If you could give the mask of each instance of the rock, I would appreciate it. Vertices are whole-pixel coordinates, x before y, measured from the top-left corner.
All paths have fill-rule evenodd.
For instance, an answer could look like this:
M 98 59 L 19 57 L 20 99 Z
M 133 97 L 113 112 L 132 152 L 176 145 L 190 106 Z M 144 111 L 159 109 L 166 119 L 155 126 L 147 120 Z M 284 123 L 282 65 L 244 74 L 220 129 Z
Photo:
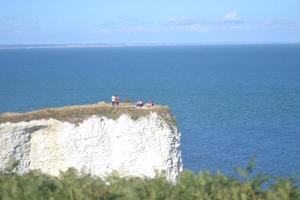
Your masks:
M 65 121 L 60 121 L 56 119 L 43 119 L 33 120 L 26 122 L 4 122 L 0 124 L 0 171 L 5 171 L 12 159 L 15 159 L 18 163 L 15 171 L 20 174 L 37 169 L 45 173 L 56 176 L 58 175 L 60 171 L 65 171 L 71 167 L 88 172 L 94 175 L 103 176 L 114 171 L 118 172 L 122 176 L 128 175 L 154 177 L 157 172 L 165 172 L 168 180 L 174 182 L 177 178 L 182 170 L 183 166 L 181 157 L 180 142 L 180 134 L 177 129 L 176 125 L 169 122 L 156 112 L 152 112 L 148 115 L 133 120 L 129 115 L 123 114 L 117 119 L 110 119 L 103 116 L 92 115 L 78 124 Z

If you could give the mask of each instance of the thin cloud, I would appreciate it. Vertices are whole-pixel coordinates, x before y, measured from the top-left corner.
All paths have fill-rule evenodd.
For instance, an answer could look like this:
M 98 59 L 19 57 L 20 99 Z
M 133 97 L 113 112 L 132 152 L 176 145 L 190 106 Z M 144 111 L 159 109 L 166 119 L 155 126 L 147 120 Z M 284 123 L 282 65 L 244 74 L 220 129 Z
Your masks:
M 196 18 L 184 17 L 178 17 L 175 16 L 171 17 L 167 20 L 166 25 L 175 26 L 183 26 L 198 25 L 199 23 L 199 22 Z
M 20 19 L 16 17 L 15 17 L 7 17 L 6 20 L 11 21 L 16 21 Z
M 229 12 L 231 13 L 228 13 L 220 19 L 216 20 L 205 20 L 201 21 L 200 19 L 189 17 L 182 17 L 176 16 L 178 17 L 172 17 L 168 18 L 164 25 L 168 26 L 170 30 L 182 31 L 197 32 L 218 31 L 234 30 L 238 29 L 242 29 L 246 26 L 244 26 L 240 16 L 233 12 Z
M 13 17 L 7 17 L 5 18 L 0 18 L 0 25 L 5 26 L 10 26 L 14 24 L 19 21 L 19 18 Z
M 42 32 L 42 30 L 38 22 L 39 21 L 36 21 L 29 25 L 24 26 L 26 25 L 21 24 L 20 19 L 15 17 L 6 17 L 8 18 L 0 19 L 0 32 L 1 34 L 18 35 L 31 35 L 36 34 L 34 35 L 41 34 Z
M 281 29 L 299 29 L 300 25 L 299 21 L 278 20 L 260 21 L 249 21 L 243 20 L 241 16 L 233 11 L 221 16 L 217 19 L 207 20 L 202 20 L 199 18 L 188 16 L 173 16 L 161 21 L 147 21 L 137 18 L 128 18 L 118 17 L 113 19 L 101 20 L 96 24 L 88 24 L 84 30 L 79 30 L 79 32 L 96 35 L 99 34 L 124 33 L 152 33 L 181 32 L 193 32 L 197 33 L 206 32 L 238 31 L 264 30 Z M 0 21 L 0 32 L 8 34 L 17 35 L 27 34 L 31 35 L 46 34 L 45 27 L 41 26 L 38 22 L 34 22 L 33 24 L 25 26 L 17 22 L 19 19 L 10 18 L 12 19 L 1 18 Z M 62 34 L 61 28 L 53 28 L 52 26 L 51 34 Z M 78 29 L 72 29 L 73 32 Z
M 99 27 L 107 27 L 105 28 L 112 27 L 119 28 L 123 26 L 130 27 L 145 25 L 150 25 L 153 23 L 137 18 L 132 18 L 119 17 L 112 19 L 108 20 L 104 20 L 96 24 L 94 24 L 94 26 Z
M 195 17 L 191 17 L 173 16 L 166 19 L 165 22 L 155 23 L 144 23 L 144 21 L 136 19 L 135 20 L 129 19 L 120 19 L 118 23 L 113 24 L 105 23 L 105 25 L 101 27 L 98 26 L 98 31 L 103 33 L 116 32 L 128 33 L 141 32 L 151 32 L 155 33 L 162 32 L 198 32 L 221 31 L 230 31 L 241 30 L 245 31 L 258 30 L 274 29 L 285 28 L 289 28 L 296 27 L 300 28 L 299 23 L 281 20 L 261 21 L 245 21 L 235 12 L 230 12 L 225 15 L 217 20 L 201 20 Z M 128 23 L 119 23 L 125 21 Z
M 271 20 L 267 21 L 261 22 L 261 27 L 264 29 L 275 29 L 286 28 L 290 29 L 299 28 L 300 26 L 300 22 L 296 21 L 282 20 Z
M 226 22 L 242 22 L 242 20 L 240 16 L 235 12 L 231 11 L 233 12 L 230 12 L 226 14 L 223 16 L 223 20 Z

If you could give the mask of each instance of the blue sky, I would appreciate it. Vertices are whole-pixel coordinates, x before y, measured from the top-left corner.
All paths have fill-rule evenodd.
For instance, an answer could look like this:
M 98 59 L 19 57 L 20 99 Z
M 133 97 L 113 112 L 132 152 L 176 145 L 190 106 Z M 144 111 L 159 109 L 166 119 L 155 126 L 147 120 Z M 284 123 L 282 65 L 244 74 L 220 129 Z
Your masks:
M 25 0 L 0 0 L 0 44 L 58 44 L 81 43 L 169 43 L 236 42 L 300 42 L 300 0 L 253 0 L 249 1 L 243 0 L 188 0 L 182 1 L 172 0 L 111 0 L 107 1 L 97 0 Z

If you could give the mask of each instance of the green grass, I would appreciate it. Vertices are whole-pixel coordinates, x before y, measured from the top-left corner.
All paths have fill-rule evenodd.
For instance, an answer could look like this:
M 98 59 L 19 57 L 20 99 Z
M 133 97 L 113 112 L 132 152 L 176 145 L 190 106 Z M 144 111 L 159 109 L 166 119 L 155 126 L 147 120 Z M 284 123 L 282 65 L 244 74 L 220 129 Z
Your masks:
M 11 122 L 32 121 L 30 120 L 48 119 L 53 118 L 61 121 L 65 121 L 73 123 L 79 123 L 93 115 L 101 116 L 112 119 L 117 119 L 123 114 L 130 115 L 131 119 L 136 120 L 141 117 L 149 115 L 152 112 L 156 112 L 165 119 L 166 119 L 169 125 L 174 125 L 175 119 L 171 114 L 167 106 L 155 106 L 149 109 L 147 108 L 137 108 L 133 105 L 129 103 L 121 103 L 119 107 L 112 108 L 110 104 L 105 103 L 101 103 L 102 104 L 80 105 L 69 106 L 58 108 L 49 108 L 30 112 L 24 113 L 5 113 L 0 116 L 0 123 Z
M 219 200 L 300 200 L 300 193 L 299 182 L 291 178 L 283 178 L 263 176 L 260 175 L 250 178 L 243 175 L 238 177 L 232 177 L 219 173 L 213 174 L 206 171 L 205 172 L 193 173 L 189 171 L 184 171 L 176 184 L 170 184 L 162 174 L 152 179 L 148 178 L 126 177 L 121 178 L 115 173 L 104 179 L 86 174 L 79 173 L 73 169 L 69 169 L 67 172 L 61 173 L 60 177 L 52 177 L 41 173 L 37 171 L 33 171 L 21 176 L 11 173 L 4 174 L 0 175 L 0 200 L 7 200 L 11 199 L 22 200 L 29 200 L 38 199 L 45 200 L 49 199 L 92 200 L 112 200 L 116 199 L 125 200 Z

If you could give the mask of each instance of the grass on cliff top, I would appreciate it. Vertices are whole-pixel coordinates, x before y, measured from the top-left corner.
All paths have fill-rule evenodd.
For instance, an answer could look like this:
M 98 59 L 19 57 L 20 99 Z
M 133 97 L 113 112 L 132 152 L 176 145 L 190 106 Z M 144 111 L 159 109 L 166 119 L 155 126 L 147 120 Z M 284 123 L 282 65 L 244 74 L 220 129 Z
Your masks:
M 170 122 L 174 123 L 175 121 L 171 115 L 168 106 L 155 106 L 151 108 L 136 108 L 133 104 L 127 103 L 121 103 L 119 107 L 113 108 L 110 104 L 106 103 L 97 103 L 99 104 L 82 105 L 78 105 L 68 106 L 57 108 L 51 108 L 43 109 L 25 113 L 3 113 L 0 117 L 0 123 L 11 122 L 17 123 L 16 122 L 36 120 L 43 119 L 48 119 L 52 118 L 60 121 L 64 121 L 74 123 L 79 123 L 91 116 L 94 115 L 106 117 L 110 119 L 115 119 L 119 118 L 123 114 L 127 114 L 132 118 L 130 119 L 136 120 L 141 117 L 149 115 L 151 112 L 155 112 L 166 119 Z

